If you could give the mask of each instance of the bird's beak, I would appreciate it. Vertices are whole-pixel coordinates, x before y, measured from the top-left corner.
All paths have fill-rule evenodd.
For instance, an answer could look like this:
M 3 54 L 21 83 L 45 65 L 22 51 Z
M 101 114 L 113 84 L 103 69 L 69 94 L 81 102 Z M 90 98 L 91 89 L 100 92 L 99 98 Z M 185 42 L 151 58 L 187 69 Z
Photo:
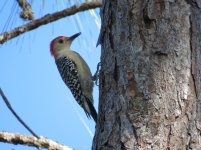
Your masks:
M 82 33 L 80 32 L 78 33 L 77 33 L 73 35 L 70 37 L 69 38 L 70 41 L 72 41 L 76 38 Z

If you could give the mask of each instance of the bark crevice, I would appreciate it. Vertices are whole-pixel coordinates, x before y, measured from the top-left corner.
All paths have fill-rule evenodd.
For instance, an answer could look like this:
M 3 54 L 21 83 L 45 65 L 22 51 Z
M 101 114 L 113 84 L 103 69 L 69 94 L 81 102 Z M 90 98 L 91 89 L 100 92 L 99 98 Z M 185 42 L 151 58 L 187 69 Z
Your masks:
M 201 125 L 199 125 L 201 118 L 201 102 L 200 104 L 201 94 L 197 93 L 201 90 L 201 54 L 199 41 L 201 41 L 201 10 L 196 10 L 184 0 L 177 1 L 171 0 L 157 0 L 149 1 L 145 0 L 139 1 L 129 1 L 114 0 L 112 1 L 104 1 L 104 5 L 111 5 L 110 10 L 102 12 L 103 30 L 105 30 L 102 40 L 102 55 L 105 67 L 102 68 L 105 76 L 105 86 L 100 90 L 107 91 L 101 93 L 109 96 L 100 95 L 108 103 L 103 103 L 101 98 L 100 106 L 106 109 L 106 112 L 101 111 L 101 116 L 107 113 L 109 107 L 111 116 L 107 117 L 104 123 L 98 125 L 108 127 L 114 127 L 109 140 L 115 150 L 126 149 L 130 150 L 137 149 L 146 150 L 185 149 L 188 147 L 194 149 L 201 149 L 200 140 L 200 131 Z M 95 138 L 97 142 L 106 137 L 102 132 L 100 135 L 97 128 Z M 97 150 L 102 148 L 101 144 L 97 143 Z M 107 23 L 110 19 L 110 24 Z

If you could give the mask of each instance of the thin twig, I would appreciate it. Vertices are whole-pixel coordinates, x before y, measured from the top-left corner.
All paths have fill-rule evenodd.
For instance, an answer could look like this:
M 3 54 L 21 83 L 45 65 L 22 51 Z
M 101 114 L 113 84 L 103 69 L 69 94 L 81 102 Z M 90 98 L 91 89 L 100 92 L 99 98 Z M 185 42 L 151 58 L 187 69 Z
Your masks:
M 13 144 L 19 144 L 23 145 L 32 146 L 38 148 L 47 148 L 49 150 L 74 150 L 66 146 L 49 139 L 48 139 L 44 137 L 40 137 L 40 139 L 37 139 L 36 137 L 29 135 L 20 134 L 14 133 L 4 132 L 0 132 L 0 141 L 3 142 Z
M 17 114 L 12 107 L 4 93 L 0 87 L 0 94 L 2 97 L 2 98 L 6 104 L 6 105 L 8 108 L 17 119 L 32 135 L 39 139 L 39 136 L 36 136 L 38 135 L 34 133 L 36 132 L 32 132 L 34 131 L 27 125 L 26 124 Z
M 39 26 L 47 24 L 54 21 L 58 20 L 67 16 L 70 16 L 75 14 L 79 12 L 85 11 L 90 9 L 94 9 L 98 7 L 101 7 L 102 3 L 101 0 L 98 1 L 86 2 L 85 2 L 79 5 L 75 5 L 71 7 L 58 12 L 52 14 L 48 14 L 43 17 L 39 19 L 37 19 L 33 21 L 21 26 L 14 29 L 8 32 L 3 32 L 5 33 L 0 34 L 0 44 L 2 44 L 7 41 L 21 34 L 34 29 L 38 28 Z
M 22 11 L 20 15 L 20 17 L 24 19 L 33 20 L 34 18 L 34 14 L 32 10 L 31 5 L 25 0 L 17 0 L 17 1 L 19 5 L 22 9 Z

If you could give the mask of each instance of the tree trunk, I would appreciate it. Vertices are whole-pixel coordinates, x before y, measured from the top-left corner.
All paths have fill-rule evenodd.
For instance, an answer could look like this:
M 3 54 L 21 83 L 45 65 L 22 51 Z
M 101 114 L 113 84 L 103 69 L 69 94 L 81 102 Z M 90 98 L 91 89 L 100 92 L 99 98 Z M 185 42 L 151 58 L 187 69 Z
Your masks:
M 93 143 L 93 150 L 128 150 L 141 149 L 146 150 L 150 149 L 157 150 L 179 150 L 190 149 L 197 150 L 201 149 L 201 93 L 201 8 L 201 0 L 196 0 L 103 0 L 103 6 L 101 10 L 102 26 L 99 41 L 102 46 L 101 60 L 102 66 L 100 76 L 100 91 L 99 114 L 96 132 Z

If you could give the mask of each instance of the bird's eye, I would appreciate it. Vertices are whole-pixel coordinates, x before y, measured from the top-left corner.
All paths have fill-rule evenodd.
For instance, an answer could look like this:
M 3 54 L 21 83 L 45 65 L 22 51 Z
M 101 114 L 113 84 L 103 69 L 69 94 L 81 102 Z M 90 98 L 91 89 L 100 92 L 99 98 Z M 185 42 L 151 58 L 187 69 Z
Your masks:
M 64 41 L 63 39 L 59 39 L 58 42 L 59 43 L 61 44 L 65 42 Z

